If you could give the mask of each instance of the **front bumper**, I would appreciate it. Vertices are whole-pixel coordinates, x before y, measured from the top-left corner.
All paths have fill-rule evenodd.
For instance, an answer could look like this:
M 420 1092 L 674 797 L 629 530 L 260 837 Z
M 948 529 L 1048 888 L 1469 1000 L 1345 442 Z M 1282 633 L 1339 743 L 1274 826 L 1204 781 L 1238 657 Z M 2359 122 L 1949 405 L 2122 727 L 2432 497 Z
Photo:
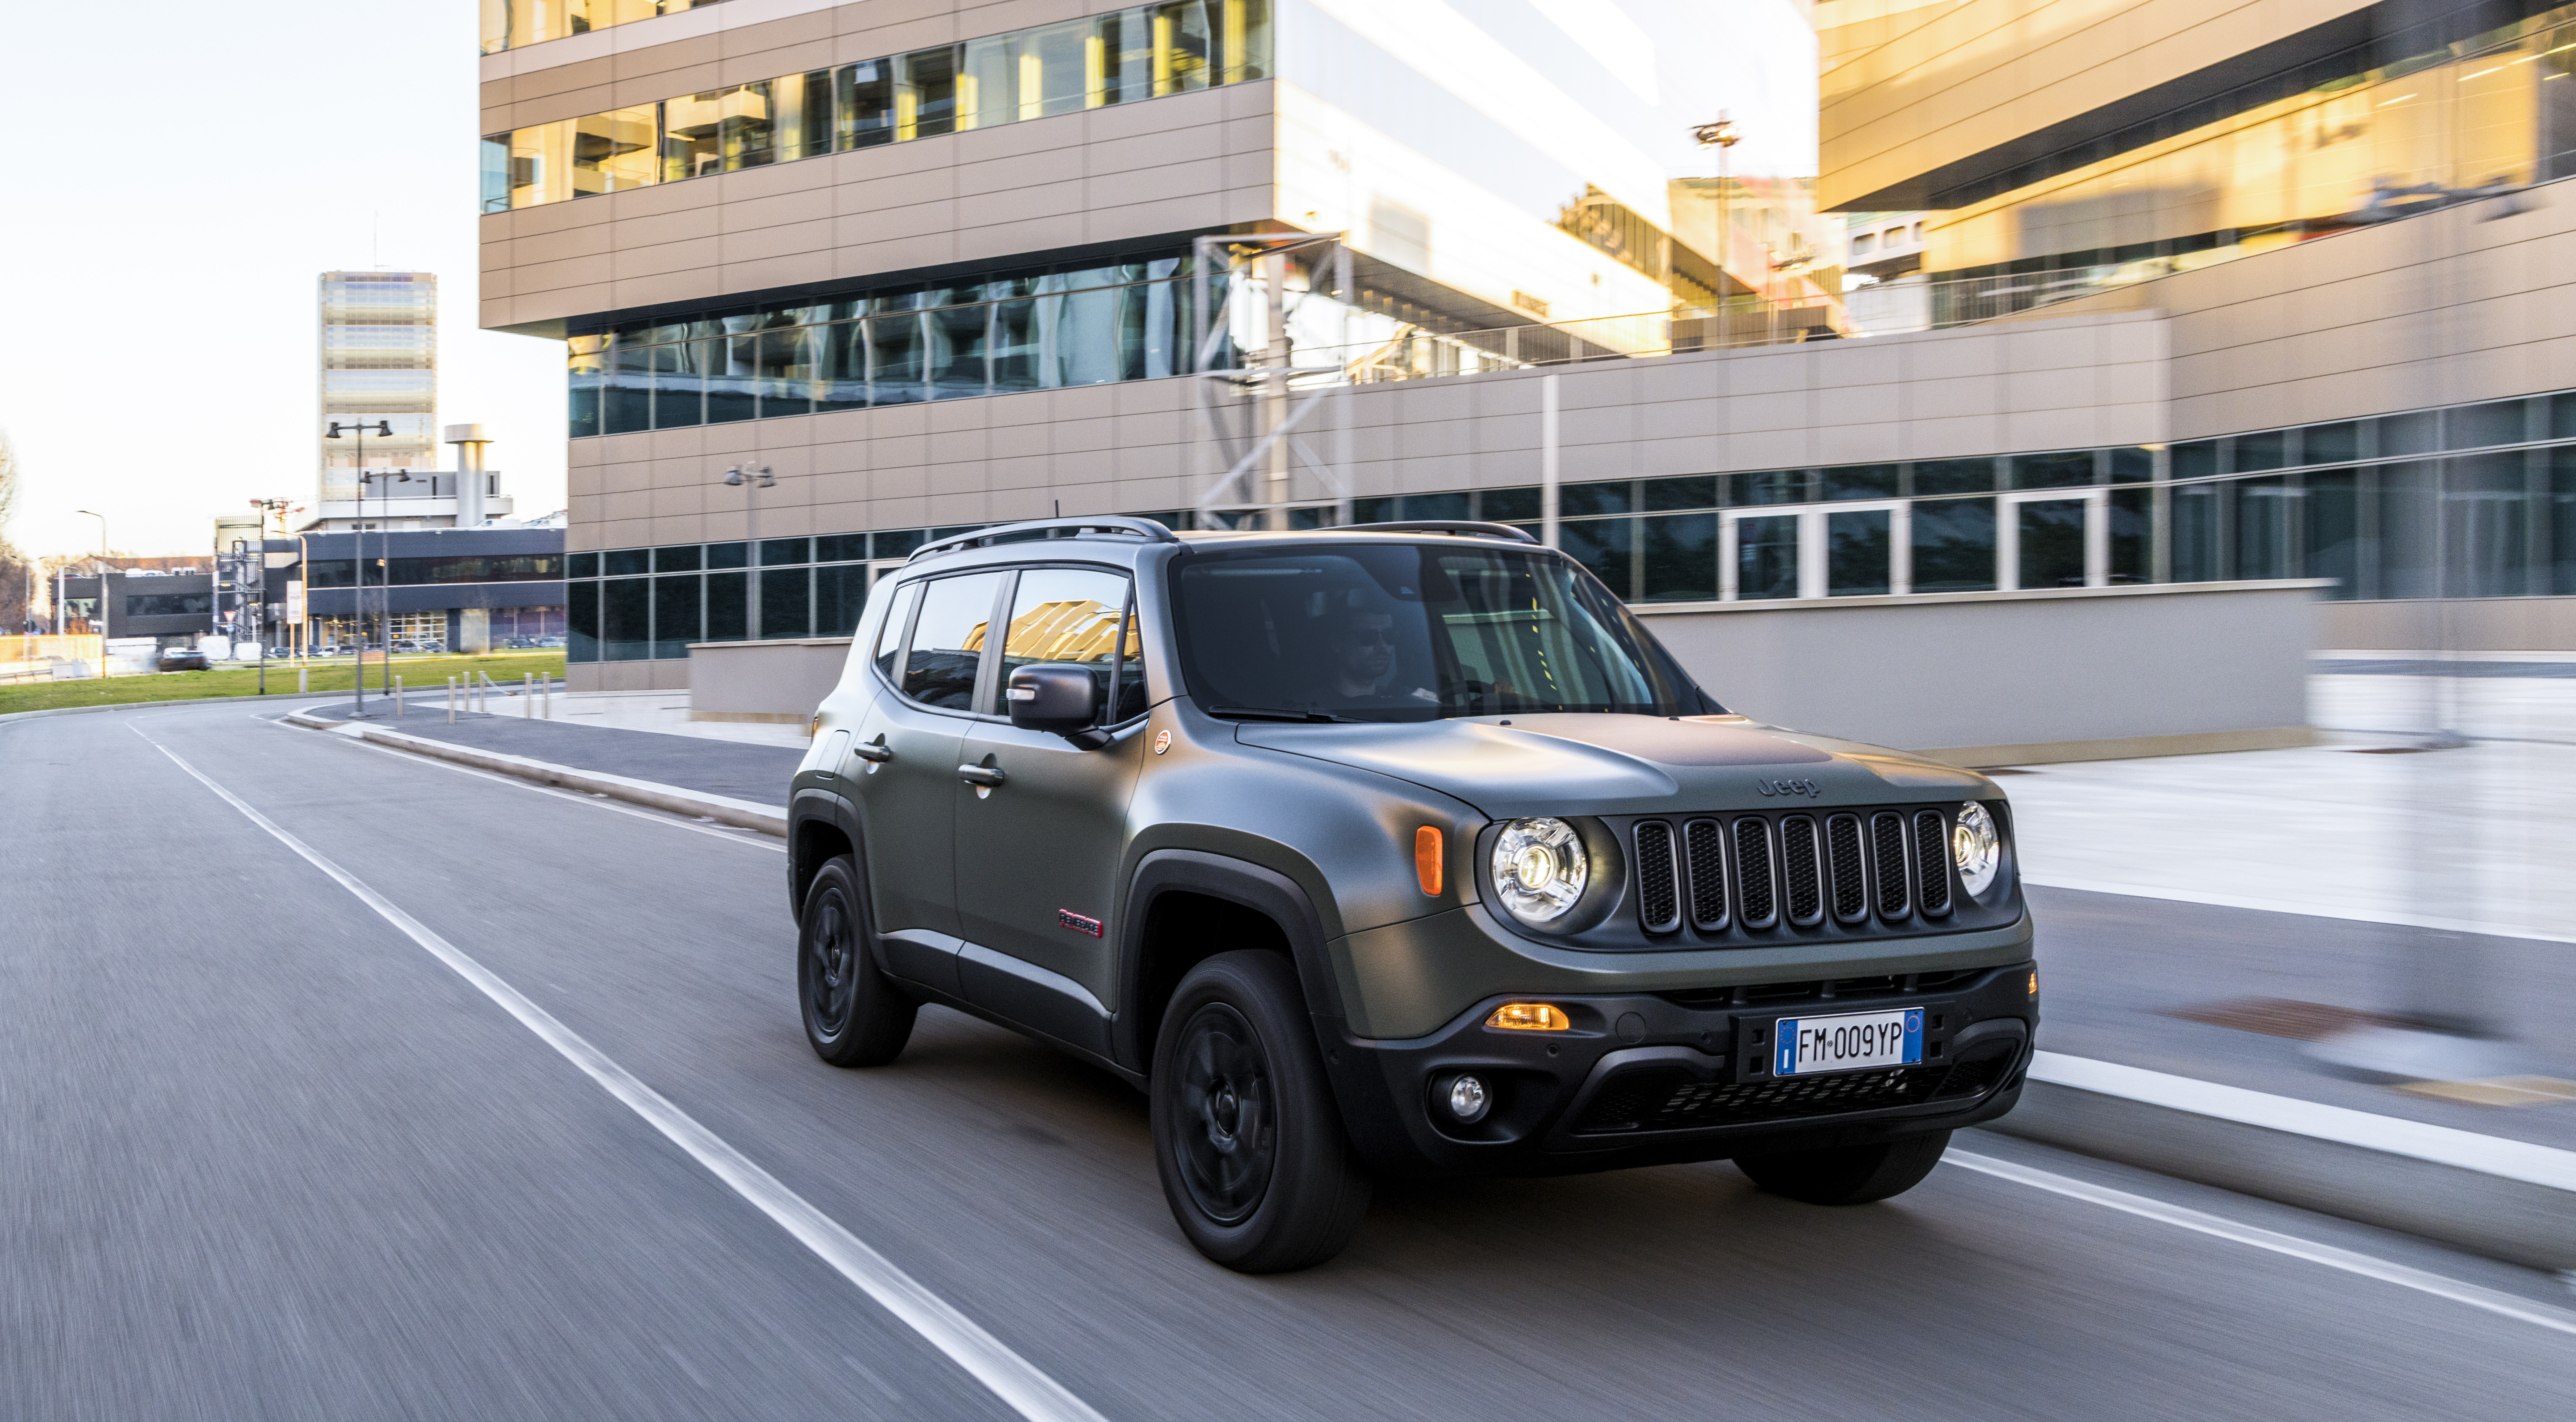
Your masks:
M 1353 1142 L 1380 1173 L 1419 1176 L 1558 1174 L 1873 1142 L 1976 1124 L 2005 1114 L 2018 1100 L 2038 1021 L 2035 966 L 2029 961 L 1970 971 L 1664 993 L 1499 995 L 1479 1003 L 1435 1033 L 1398 1042 L 1357 1037 L 1336 1019 L 1319 1019 L 1330 1072 Z M 1777 1018 L 1916 1007 L 1925 1011 L 1924 1055 L 1920 1066 L 1780 1078 L 1771 1074 L 1770 1030 Z M 1487 1028 L 1485 1017 L 1513 996 L 1558 1004 L 1574 1022 L 1567 1032 L 1534 1032 Z M 1493 1105 L 1477 1123 L 1461 1124 L 1439 1104 L 1453 1079 L 1469 1071 L 1485 1082 Z

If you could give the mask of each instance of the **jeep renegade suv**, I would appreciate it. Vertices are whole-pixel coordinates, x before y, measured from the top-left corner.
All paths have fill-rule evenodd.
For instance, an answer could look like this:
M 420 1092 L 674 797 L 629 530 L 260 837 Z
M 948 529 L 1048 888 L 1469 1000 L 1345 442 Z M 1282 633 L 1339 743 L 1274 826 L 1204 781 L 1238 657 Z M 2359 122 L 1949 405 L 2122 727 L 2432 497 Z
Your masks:
M 1389 524 L 1294 533 L 1175 534 L 1150 520 L 1104 518 L 1016 524 L 927 545 L 879 582 L 792 787 L 790 879 L 804 1027 L 823 1060 L 850 1068 L 894 1060 L 922 1003 L 944 1004 L 1049 1042 L 1145 1089 L 1160 1180 L 1179 1227 L 1206 1256 L 1244 1272 L 1298 1269 L 1339 1252 L 1364 1215 L 1372 1175 L 1544 1174 L 1730 1158 L 1763 1189 L 1823 1205 L 1885 1199 L 1927 1176 L 1954 1129 L 2003 1115 L 2017 1100 L 2036 1025 L 2037 982 L 2003 794 L 1984 776 L 1876 748 L 1765 727 L 1723 710 L 1585 568 L 1504 525 Z

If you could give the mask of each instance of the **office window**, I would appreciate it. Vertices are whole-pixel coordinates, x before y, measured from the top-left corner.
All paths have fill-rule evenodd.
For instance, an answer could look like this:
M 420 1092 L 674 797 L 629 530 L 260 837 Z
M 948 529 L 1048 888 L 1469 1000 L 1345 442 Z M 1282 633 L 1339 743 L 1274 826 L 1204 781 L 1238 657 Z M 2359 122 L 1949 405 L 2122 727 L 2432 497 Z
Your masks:
M 1737 553 L 1737 599 L 1795 598 L 1798 594 L 1798 517 L 1792 516 L 1743 517 L 1736 523 Z
M 614 661 L 646 659 L 650 651 L 650 580 L 644 577 L 611 579 L 598 585 L 601 590 L 601 659 Z
M 1985 591 L 1995 589 L 1997 564 L 1995 500 L 1990 498 L 1950 498 L 1918 501 L 1910 506 L 1911 589 L 1916 592 Z
M 758 573 L 758 611 L 761 639 L 792 639 L 812 636 L 811 571 L 805 567 L 765 568 Z
M 1717 560 L 1718 516 L 1712 513 L 1698 513 L 1641 519 L 1643 576 L 1642 597 L 1645 601 L 1713 601 L 1719 594 Z
M 1912 469 L 1912 491 L 1917 497 L 1955 494 L 1992 493 L 1996 487 L 1995 461 L 1989 458 L 1915 462 Z
M 654 605 L 653 610 L 654 643 L 653 656 L 659 659 L 682 659 L 688 655 L 688 643 L 702 640 L 702 579 L 697 575 L 660 576 L 653 580 Z
M 1827 517 L 1827 591 L 1830 596 L 1881 595 L 1890 592 L 1890 511 L 1874 510 L 1829 513 Z

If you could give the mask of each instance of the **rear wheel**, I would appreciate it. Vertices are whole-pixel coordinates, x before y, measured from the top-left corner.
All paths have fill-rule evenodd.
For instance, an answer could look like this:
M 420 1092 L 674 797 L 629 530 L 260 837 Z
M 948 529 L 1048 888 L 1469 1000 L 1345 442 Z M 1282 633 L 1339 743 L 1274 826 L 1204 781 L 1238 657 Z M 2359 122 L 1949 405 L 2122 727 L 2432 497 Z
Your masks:
M 810 1043 L 823 1061 L 845 1068 L 879 1065 L 893 1060 L 907 1043 L 919 1006 L 879 971 L 873 951 L 858 874 L 850 856 L 829 859 L 807 890 L 800 927 L 798 982 L 802 1016 Z
M 1735 1165 L 1765 1192 L 1812 1204 L 1849 1205 L 1887 1199 L 1918 1185 L 1936 1167 L 1945 1152 L 1951 1133 L 1944 1131 L 1911 1136 L 1880 1144 L 1738 1157 Z
M 1241 951 L 1212 956 L 1184 976 L 1164 1014 L 1152 1066 L 1150 1112 L 1158 1169 L 1170 1208 L 1186 1237 L 1211 1260 L 1245 1273 L 1284 1272 L 1321 1263 L 1343 1250 L 1365 1216 L 1370 1185 L 1354 1159 L 1325 1076 L 1313 1029 L 1292 966 L 1273 952 Z

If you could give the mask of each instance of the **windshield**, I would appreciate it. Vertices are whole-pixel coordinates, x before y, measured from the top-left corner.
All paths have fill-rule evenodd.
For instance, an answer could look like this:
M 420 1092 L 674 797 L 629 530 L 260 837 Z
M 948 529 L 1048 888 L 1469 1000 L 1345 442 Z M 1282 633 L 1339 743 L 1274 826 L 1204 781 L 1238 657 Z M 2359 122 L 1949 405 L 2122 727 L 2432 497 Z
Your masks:
M 1196 552 L 1176 561 L 1174 579 L 1178 648 L 1191 696 L 1213 714 L 1270 712 L 1294 719 L 1420 720 L 1526 712 L 1571 711 L 1681 715 L 1713 710 L 1621 607 L 1578 568 L 1548 551 L 1386 544 Z

